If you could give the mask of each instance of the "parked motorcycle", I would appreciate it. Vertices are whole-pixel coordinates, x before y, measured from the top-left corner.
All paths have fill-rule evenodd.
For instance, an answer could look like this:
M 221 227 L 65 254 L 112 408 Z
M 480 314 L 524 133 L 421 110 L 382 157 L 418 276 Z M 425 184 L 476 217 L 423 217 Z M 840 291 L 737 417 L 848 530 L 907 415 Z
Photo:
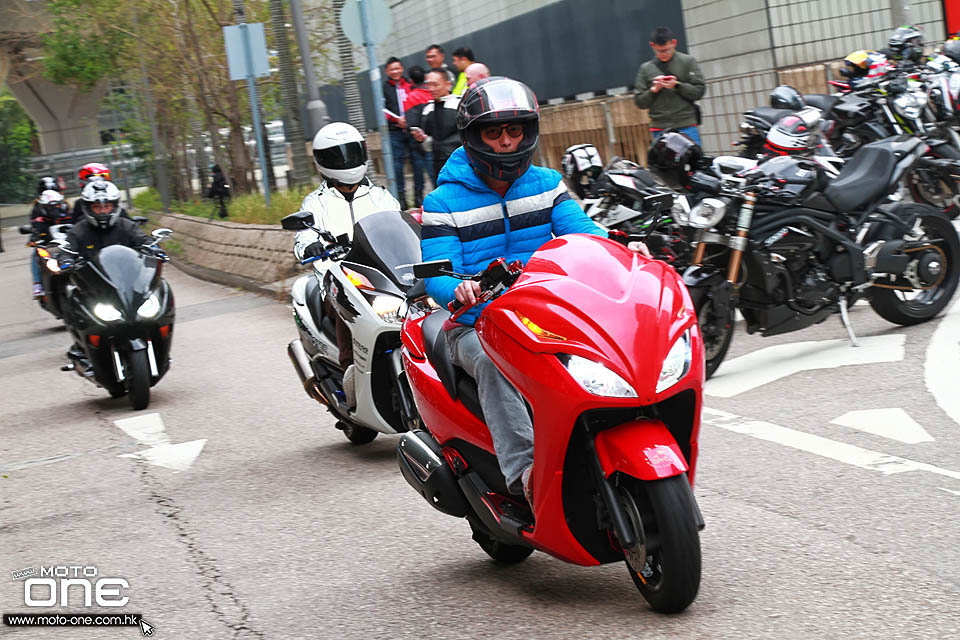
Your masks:
M 173 235 L 171 230 L 162 228 L 152 231 L 155 242 L 139 251 L 118 244 L 106 247 L 91 259 L 78 261 L 62 270 L 69 274 L 70 284 L 66 290 L 65 322 L 79 349 L 68 352 L 69 363 L 62 370 L 73 370 L 84 378 L 107 390 L 113 398 L 127 394 L 133 410 L 141 410 L 149 405 L 151 387 L 158 383 L 169 369 L 175 311 L 173 291 L 162 277 L 162 265 L 167 259 L 157 247 L 158 243 Z
M 479 402 L 476 382 L 451 362 L 443 326 L 470 307 L 454 304 L 455 314 L 411 304 L 403 328 L 403 361 L 425 429 L 403 434 L 397 447 L 398 462 L 405 479 L 438 511 L 468 520 L 475 540 L 488 555 L 503 563 L 519 563 L 537 548 L 567 562 L 587 566 L 624 561 L 636 587 L 657 612 L 678 612 L 689 606 L 698 591 L 701 569 L 699 534 L 703 521 L 692 492 L 697 458 L 703 377 L 702 345 L 694 308 L 677 273 L 664 262 L 642 258 L 614 241 L 587 235 L 569 235 L 554 239 L 535 252 L 524 267 L 499 260 L 475 276 L 452 273 L 450 261 L 423 262 L 413 270 L 419 278 L 447 275 L 480 281 L 480 302 L 493 299 L 477 320 L 476 329 L 484 350 L 529 403 L 535 434 L 532 505 L 507 490 Z
M 418 415 L 406 381 L 399 350 L 405 293 L 414 284 L 412 266 L 420 260 L 419 226 L 406 213 L 386 211 L 366 216 L 355 223 L 352 243 L 345 236 L 337 238 L 315 227 L 313 214 L 307 210 L 286 216 L 282 221 L 283 228 L 289 230 L 315 229 L 326 243 L 324 253 L 304 260 L 300 264 L 313 264 L 312 273 L 299 278 L 293 285 L 291 293 L 293 312 L 299 336 L 288 344 L 287 351 L 308 395 L 327 407 L 348 439 L 355 444 L 369 443 L 379 434 L 404 432 L 419 425 Z M 356 407 L 351 408 L 345 400 L 336 331 L 336 318 L 324 311 L 325 299 L 348 326 L 352 337 L 355 372 Z
M 66 235 L 72 224 L 57 224 L 50 226 L 47 232 L 48 236 L 43 242 L 37 244 L 33 249 L 40 260 L 41 283 L 45 292 L 36 299 L 42 308 L 59 320 L 63 318 L 64 313 L 63 308 L 65 291 L 68 280 L 61 271 L 57 259 L 60 247 L 66 244 Z M 22 225 L 19 229 L 20 234 L 32 234 L 31 225 Z
M 837 178 L 829 179 L 822 168 L 809 159 L 785 156 L 768 159 L 744 175 L 742 185 L 718 185 L 713 196 L 704 198 L 691 210 L 690 224 L 698 229 L 692 268 L 683 276 L 697 309 L 704 338 L 708 376 L 721 364 L 732 340 L 734 308 L 739 308 L 746 321 L 748 332 L 769 336 L 802 329 L 839 312 L 853 344 L 857 343 L 846 312 L 854 300 L 865 295 L 873 309 L 886 320 L 905 326 L 929 320 L 941 312 L 953 297 L 960 274 L 960 242 L 955 229 L 943 213 L 926 204 L 884 203 L 907 172 L 937 161 L 927 158 L 928 145 L 918 138 L 903 136 L 866 144 L 844 166 Z

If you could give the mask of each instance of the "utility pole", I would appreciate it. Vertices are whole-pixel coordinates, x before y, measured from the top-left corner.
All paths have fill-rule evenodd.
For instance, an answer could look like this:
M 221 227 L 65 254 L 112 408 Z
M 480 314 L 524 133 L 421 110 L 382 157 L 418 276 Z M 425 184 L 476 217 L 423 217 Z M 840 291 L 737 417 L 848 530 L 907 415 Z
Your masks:
M 307 34 L 300 0 L 289 0 L 292 20 L 294 25 L 300 53 L 305 82 L 307 121 L 302 123 L 305 136 L 305 139 L 312 139 L 318 130 L 330 122 L 327 107 L 321 98 L 316 79 L 309 39 Z
M 241 29 L 247 74 L 248 89 L 250 96 L 251 108 L 253 120 L 253 129 L 256 137 L 263 189 L 266 205 L 270 207 L 270 192 L 265 155 L 264 142 L 261 127 L 259 108 L 259 102 L 253 68 L 253 58 L 251 50 L 243 0 L 233 0 L 237 23 Z
M 299 100 L 287 32 L 282 0 L 270 0 L 269 6 L 275 47 L 278 55 L 280 81 L 282 101 L 286 124 L 287 144 L 292 145 L 292 185 L 287 185 L 288 189 L 295 185 L 305 184 L 309 178 L 309 166 L 306 154 L 303 129 L 300 119 Z

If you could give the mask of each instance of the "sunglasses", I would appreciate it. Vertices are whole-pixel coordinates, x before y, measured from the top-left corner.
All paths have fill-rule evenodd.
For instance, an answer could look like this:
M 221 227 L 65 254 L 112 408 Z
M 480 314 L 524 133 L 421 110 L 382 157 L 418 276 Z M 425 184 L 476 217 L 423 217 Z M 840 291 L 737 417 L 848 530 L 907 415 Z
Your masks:
M 481 135 L 484 140 L 492 142 L 500 139 L 505 130 L 510 138 L 518 138 L 522 136 L 524 131 L 524 125 L 516 122 L 511 124 L 497 125 L 484 127 L 481 131 Z

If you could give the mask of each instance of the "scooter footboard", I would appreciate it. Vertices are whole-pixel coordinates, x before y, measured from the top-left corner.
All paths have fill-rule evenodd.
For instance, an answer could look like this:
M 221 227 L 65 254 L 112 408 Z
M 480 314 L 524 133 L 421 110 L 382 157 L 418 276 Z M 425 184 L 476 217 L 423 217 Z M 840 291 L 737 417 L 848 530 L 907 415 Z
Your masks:
M 662 421 L 653 419 L 641 419 L 624 423 L 600 432 L 595 439 L 596 452 L 605 476 L 610 477 L 613 473 L 618 471 L 643 481 L 651 481 L 680 475 L 688 470 L 688 465 L 673 436 Z

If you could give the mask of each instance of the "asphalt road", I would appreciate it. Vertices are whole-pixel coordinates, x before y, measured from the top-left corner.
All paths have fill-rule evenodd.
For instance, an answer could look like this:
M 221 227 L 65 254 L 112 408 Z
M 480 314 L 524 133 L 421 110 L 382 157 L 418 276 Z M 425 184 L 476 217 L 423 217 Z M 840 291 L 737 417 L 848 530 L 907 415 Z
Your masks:
M 295 329 L 287 305 L 193 279 L 171 268 L 166 272 L 179 304 L 171 372 L 154 390 L 148 413 L 159 413 L 171 443 L 206 441 L 190 469 L 179 472 L 123 456 L 147 449 L 114 423 L 134 415 L 126 402 L 59 368 L 69 341 L 59 324 L 29 299 L 29 266 L 18 235 L 5 233 L 0 272 L 0 613 L 26 612 L 23 583 L 10 573 L 31 566 L 94 565 L 100 575 L 128 580 L 126 612 L 142 613 L 159 638 L 887 638 L 960 638 L 960 426 L 943 389 L 944 356 L 957 346 L 957 308 L 942 320 L 911 328 L 891 326 L 862 305 L 851 313 L 864 347 L 828 347 L 847 336 L 836 318 L 799 333 L 771 339 L 737 333 L 730 356 L 709 388 L 696 493 L 708 526 L 702 533 L 703 577 L 698 600 L 681 616 L 653 614 L 636 591 L 622 564 L 581 569 L 537 552 L 518 567 L 496 566 L 471 540 L 467 523 L 436 512 L 408 487 L 395 466 L 395 438 L 382 436 L 367 446 L 353 447 L 301 387 L 284 350 Z M 831 423 L 850 411 L 901 409 L 923 432 L 877 434 Z M 134 638 L 137 628 L 35 629 L 0 626 L 0 636 L 14 638 Z M 789 361 L 818 367 L 771 379 L 762 376 Z M 803 342 L 789 357 L 761 349 Z M 112 613 L 104 608 L 70 606 L 59 613 Z M 854 352 L 867 363 L 830 366 Z M 771 354 L 763 364 L 735 358 Z

